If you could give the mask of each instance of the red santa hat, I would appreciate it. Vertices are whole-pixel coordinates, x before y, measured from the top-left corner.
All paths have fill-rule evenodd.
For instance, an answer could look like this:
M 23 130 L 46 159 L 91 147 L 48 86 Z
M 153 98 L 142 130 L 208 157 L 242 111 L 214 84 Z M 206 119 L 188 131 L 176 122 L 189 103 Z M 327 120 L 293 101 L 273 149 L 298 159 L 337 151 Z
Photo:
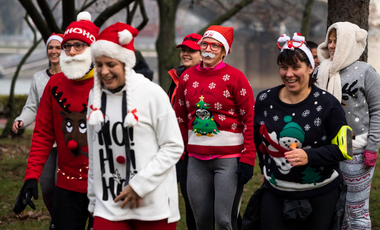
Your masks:
M 179 47 L 185 46 L 190 48 L 194 50 L 200 50 L 199 40 L 202 39 L 202 36 L 196 33 L 192 33 L 185 36 L 182 43 L 176 46 L 176 48 L 181 48 Z
M 61 44 L 63 40 L 63 36 L 65 35 L 59 33 L 57 34 L 53 32 L 51 36 L 47 39 L 46 44 L 46 50 L 48 47 L 48 45 L 50 41 L 55 40 L 59 41 Z
M 213 38 L 222 43 L 224 47 L 226 52 L 226 57 L 228 53 L 230 53 L 234 37 L 234 31 L 233 27 L 226 27 L 217 25 L 213 25 L 209 27 L 204 34 L 202 39 L 209 37 Z
M 132 104 L 132 85 L 127 76 L 132 73 L 132 69 L 136 63 L 136 59 L 134 51 L 134 39 L 138 34 L 138 30 L 127 24 L 118 22 L 104 29 L 99 35 L 96 42 L 94 42 L 91 46 L 92 57 L 94 61 L 96 57 L 105 56 L 116 59 L 125 64 L 125 74 L 127 90 L 127 103 L 128 113 L 124 122 L 125 126 L 132 126 L 137 124 L 138 118 L 136 114 L 136 110 Z M 101 82 L 96 73 L 95 72 L 94 81 L 94 89 L 93 87 L 94 96 L 92 104 L 92 108 L 93 112 L 89 115 L 88 119 L 90 125 L 94 125 L 99 124 L 104 121 L 104 116 L 100 110 L 101 102 Z
M 84 12 L 80 12 L 77 16 L 77 21 L 72 22 L 66 29 L 63 39 L 62 44 L 69 40 L 79 40 L 84 42 L 90 45 L 94 42 L 95 42 L 98 35 L 99 29 L 95 24 L 91 22 L 91 16 L 89 12 L 83 11 Z

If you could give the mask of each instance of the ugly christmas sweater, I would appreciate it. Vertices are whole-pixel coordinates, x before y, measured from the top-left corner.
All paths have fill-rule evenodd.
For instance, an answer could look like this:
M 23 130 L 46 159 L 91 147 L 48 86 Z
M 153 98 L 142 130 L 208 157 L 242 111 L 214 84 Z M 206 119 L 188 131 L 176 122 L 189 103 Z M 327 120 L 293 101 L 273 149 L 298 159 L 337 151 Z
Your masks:
M 88 127 L 89 163 L 88 195 L 90 202 L 88 210 L 96 216 L 115 221 L 134 219 L 148 221 L 167 219 L 169 223 L 180 220 L 178 205 L 178 195 L 175 165 L 183 153 L 183 143 L 177 121 L 167 95 L 160 86 L 151 82 L 142 75 L 132 72 L 127 76 L 130 87 L 126 86 L 120 91 L 113 94 L 106 89 L 102 89 L 102 98 L 101 109 L 105 115 L 105 124 Z M 121 202 L 114 203 L 114 199 L 128 184 L 143 199 L 139 208 L 130 209 L 128 204 L 124 209 L 120 207 Z M 127 107 L 125 94 L 130 94 L 131 103 L 136 110 L 135 114 L 138 118 L 137 124 L 131 128 L 125 129 L 122 121 L 125 116 Z M 93 101 L 93 91 L 91 91 L 89 102 Z M 130 148 L 129 158 L 126 148 Z
M 178 91 L 175 100 L 175 109 L 184 142 L 188 153 L 211 155 L 229 155 L 241 153 L 240 162 L 254 165 L 256 155 L 256 151 L 253 140 L 254 97 L 251 86 L 242 72 L 231 66 L 226 64 L 223 68 L 216 70 L 204 70 L 195 66 L 188 69 L 181 75 Z
M 93 69 L 83 78 L 78 80 L 69 80 L 62 72 L 52 76 L 46 86 L 38 108 L 35 126 L 33 134 L 31 148 L 26 171 L 25 180 L 32 179 L 38 179 L 42 172 L 43 167 L 48 157 L 54 142 L 56 140 L 58 153 L 57 187 L 76 192 L 87 193 L 88 151 L 86 132 L 86 119 L 88 95 L 93 85 Z
M 281 101 L 278 96 L 280 90 L 285 86 L 281 85 L 261 92 L 256 99 L 254 124 L 255 134 L 255 143 L 260 161 L 260 165 L 268 188 L 277 194 L 290 199 L 303 199 L 324 194 L 338 187 L 343 182 L 342 177 L 339 167 L 339 161 L 345 159 L 337 145 L 332 145 L 331 141 L 337 134 L 341 127 L 347 124 L 344 112 L 338 100 L 330 94 L 313 85 L 311 92 L 307 98 L 299 103 L 295 104 L 287 104 Z M 293 167 L 284 157 L 284 153 L 289 151 L 289 146 L 293 143 L 297 143 L 297 148 L 301 148 L 308 154 L 308 165 L 300 166 Z

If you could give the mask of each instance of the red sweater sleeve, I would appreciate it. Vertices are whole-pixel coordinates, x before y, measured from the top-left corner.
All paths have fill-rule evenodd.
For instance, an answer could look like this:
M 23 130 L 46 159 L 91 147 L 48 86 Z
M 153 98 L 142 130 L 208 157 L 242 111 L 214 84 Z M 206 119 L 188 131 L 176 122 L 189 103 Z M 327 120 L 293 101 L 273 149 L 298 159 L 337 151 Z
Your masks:
M 181 132 L 184 143 L 185 148 L 185 150 L 188 142 L 188 122 L 189 122 L 187 117 L 188 111 L 186 107 L 187 106 L 181 106 L 179 105 L 179 101 L 185 101 L 184 88 L 183 79 L 181 78 L 177 87 L 178 87 L 176 95 L 174 101 L 174 107 Z

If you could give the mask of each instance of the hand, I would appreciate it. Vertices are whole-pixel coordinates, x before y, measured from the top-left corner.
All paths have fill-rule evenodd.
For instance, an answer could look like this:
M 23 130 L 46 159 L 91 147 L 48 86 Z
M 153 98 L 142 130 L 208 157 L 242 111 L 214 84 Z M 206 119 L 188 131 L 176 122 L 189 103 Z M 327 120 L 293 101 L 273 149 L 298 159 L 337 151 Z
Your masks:
M 377 156 L 377 152 L 366 150 L 365 150 L 363 154 L 364 158 L 364 164 L 365 168 L 368 168 L 366 169 L 373 167 L 376 163 Z
M 239 162 L 238 167 L 236 171 L 237 174 L 239 174 L 239 183 L 241 184 L 245 184 L 252 178 L 253 174 L 253 166 L 245 163 Z
M 141 198 L 132 188 L 129 184 L 124 188 L 124 189 L 114 200 L 115 203 L 121 200 L 123 200 L 123 202 L 121 204 L 121 208 L 124 208 L 128 203 L 129 201 L 130 205 L 129 208 L 133 209 L 134 207 L 138 208 L 141 204 L 142 199 Z
M 14 122 L 12 127 L 12 131 L 15 133 L 18 133 L 18 129 L 22 127 L 24 123 L 22 122 L 24 121 L 18 120 Z
M 34 204 L 31 199 L 33 197 L 36 201 L 38 198 L 38 183 L 36 179 L 30 179 L 26 181 L 25 182 L 21 189 L 17 198 L 16 199 L 15 205 L 13 210 L 16 214 L 20 214 L 26 207 L 28 204 L 34 211 L 36 208 Z
M 289 163 L 293 166 L 300 166 L 308 164 L 308 156 L 306 152 L 302 149 L 298 149 L 291 146 L 290 147 L 290 151 L 284 153 L 285 159 L 287 159 Z

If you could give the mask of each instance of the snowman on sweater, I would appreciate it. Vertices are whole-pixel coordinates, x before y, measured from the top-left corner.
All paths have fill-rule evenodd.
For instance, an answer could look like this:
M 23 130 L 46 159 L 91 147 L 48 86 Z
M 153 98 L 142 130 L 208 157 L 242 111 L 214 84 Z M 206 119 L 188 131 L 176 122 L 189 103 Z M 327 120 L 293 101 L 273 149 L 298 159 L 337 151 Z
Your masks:
M 288 174 L 293 166 L 285 159 L 283 153 L 288 150 L 290 150 L 291 143 L 294 143 L 298 146 L 295 148 L 302 148 L 302 144 L 304 140 L 305 133 L 302 129 L 297 123 L 293 122 L 291 116 L 288 115 L 284 117 L 284 121 L 288 123 L 284 127 L 280 133 L 278 141 L 277 140 L 277 135 L 275 131 L 271 132 L 269 136 L 271 140 L 267 146 L 269 156 L 272 158 L 278 167 L 279 171 L 283 174 Z

